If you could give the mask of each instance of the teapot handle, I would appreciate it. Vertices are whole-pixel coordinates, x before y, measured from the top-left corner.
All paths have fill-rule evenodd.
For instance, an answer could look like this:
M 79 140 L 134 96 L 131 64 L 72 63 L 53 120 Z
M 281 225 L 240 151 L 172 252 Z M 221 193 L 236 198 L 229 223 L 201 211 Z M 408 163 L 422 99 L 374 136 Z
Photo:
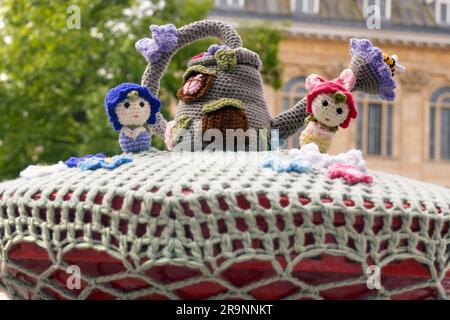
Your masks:
M 206 38 L 215 37 L 221 40 L 223 44 L 233 49 L 242 47 L 242 42 L 241 38 L 233 26 L 220 21 L 214 20 L 204 20 L 192 23 L 176 30 L 177 40 L 177 44 L 170 52 L 163 52 L 158 60 L 154 62 L 149 62 L 142 77 L 141 85 L 147 87 L 155 97 L 159 95 L 160 85 L 161 79 L 165 72 L 172 58 L 181 48 L 194 42 Z M 156 124 L 151 126 L 152 132 L 160 136 L 164 136 L 166 130 L 167 122 L 159 111 L 158 111 Z
M 202 20 L 185 26 L 177 30 L 178 43 L 176 47 L 169 52 L 165 53 L 162 53 L 160 59 L 153 63 L 149 63 L 143 75 L 141 83 L 149 89 L 153 95 L 158 96 L 159 92 L 161 79 L 171 59 L 181 48 L 194 42 L 206 38 L 215 37 L 221 40 L 226 45 L 231 48 L 235 49 L 242 46 L 242 41 L 236 30 L 230 25 L 220 21 L 214 20 Z

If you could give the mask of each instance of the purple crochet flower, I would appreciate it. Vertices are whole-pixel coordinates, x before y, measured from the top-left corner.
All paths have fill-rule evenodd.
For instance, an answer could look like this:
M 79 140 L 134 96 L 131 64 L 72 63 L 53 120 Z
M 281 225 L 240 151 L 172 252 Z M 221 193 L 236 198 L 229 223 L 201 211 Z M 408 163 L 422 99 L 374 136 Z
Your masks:
M 136 42 L 135 46 L 138 51 L 150 62 L 154 63 L 160 59 L 162 53 L 167 53 L 175 49 L 178 44 L 177 29 L 173 24 L 166 24 L 168 25 L 159 26 L 155 25 L 149 26 L 153 36 L 153 39 L 147 38 L 143 38 Z
M 88 155 L 81 157 L 72 157 L 65 161 L 64 163 L 67 167 L 72 168 L 77 167 L 79 163 L 92 158 L 99 158 L 103 159 L 107 157 L 104 154 L 100 153 L 101 154 L 92 155 Z
M 207 55 L 208 54 L 210 56 L 214 56 L 214 55 L 218 50 L 223 49 L 228 49 L 229 47 L 225 45 L 220 45 L 215 44 L 211 45 L 208 49 Z
M 396 87 L 396 82 L 392 76 L 392 72 L 389 67 L 384 61 L 382 51 L 378 48 L 373 46 L 373 45 L 369 40 L 365 39 L 360 40 L 358 39 L 351 39 L 351 54 L 354 56 L 358 56 L 364 59 L 376 76 L 377 80 L 379 84 L 379 95 L 382 99 L 386 100 L 391 101 L 395 100 L 396 95 L 395 91 Z
M 78 167 L 83 171 L 90 170 L 105 169 L 112 170 L 119 167 L 124 164 L 131 163 L 133 160 L 133 158 L 126 156 L 115 156 L 111 158 L 92 157 L 83 161 L 83 162 L 78 163 Z

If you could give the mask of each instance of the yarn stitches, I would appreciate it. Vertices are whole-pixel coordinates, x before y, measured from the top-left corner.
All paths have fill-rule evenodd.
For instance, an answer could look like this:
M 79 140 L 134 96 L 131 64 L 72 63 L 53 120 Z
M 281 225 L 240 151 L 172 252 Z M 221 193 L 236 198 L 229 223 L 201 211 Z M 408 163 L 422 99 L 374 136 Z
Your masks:
M 350 45 L 351 47 L 351 53 L 355 58 L 352 62 L 351 69 L 355 71 L 365 65 L 369 67 L 374 76 L 374 80 L 367 74 L 360 74 L 365 77 L 358 79 L 356 86 L 359 87 L 362 85 L 369 85 L 368 93 L 378 94 L 382 99 L 390 101 L 395 100 L 396 95 L 395 91 L 396 87 L 396 83 L 393 78 L 393 74 L 384 60 L 382 51 L 378 48 L 373 46 L 369 40 L 365 39 L 351 39 Z M 359 74 L 356 71 L 355 74 Z
M 284 159 L 290 157 L 287 151 L 278 153 L 232 153 L 220 152 L 189 155 L 163 152 L 142 153 L 134 156 L 133 162 L 114 171 L 102 170 L 87 172 L 72 170 L 31 180 L 21 179 L 0 183 L 0 260 L 5 266 L 0 276 L 0 289 L 7 290 L 11 298 L 52 299 L 83 299 L 101 297 L 109 299 L 149 299 L 154 298 L 183 299 L 344 299 L 356 295 L 362 299 L 403 299 L 408 293 L 414 297 L 448 299 L 449 247 L 450 190 L 444 188 L 384 173 L 370 172 L 374 179 L 373 184 L 359 184 L 349 187 L 342 179 L 329 180 L 324 169 L 313 169 L 303 174 L 282 174 L 259 167 L 259 161 L 242 161 L 247 157 L 279 156 Z M 78 290 L 70 290 L 59 279 L 66 276 L 64 271 L 81 257 L 87 259 L 90 253 L 102 267 L 96 269 L 92 260 L 80 263 L 82 287 Z M 380 290 L 366 289 L 368 265 L 378 265 L 391 281 L 382 281 Z M 244 272 L 252 277 L 242 277 Z

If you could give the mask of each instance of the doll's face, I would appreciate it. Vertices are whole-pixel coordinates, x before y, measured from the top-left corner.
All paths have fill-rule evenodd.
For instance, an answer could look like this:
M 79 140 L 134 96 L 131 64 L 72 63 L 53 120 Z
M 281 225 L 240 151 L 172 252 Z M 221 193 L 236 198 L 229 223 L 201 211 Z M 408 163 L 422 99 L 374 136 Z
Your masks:
M 119 121 L 122 126 L 140 126 L 145 124 L 149 118 L 151 112 L 151 108 L 149 102 L 144 99 L 139 97 L 134 99 L 126 99 L 117 105 L 115 110 Z
M 319 94 L 314 100 L 312 104 L 312 109 L 314 117 L 320 122 L 325 125 L 331 127 L 336 127 L 343 123 L 347 118 L 349 114 L 349 108 L 346 102 L 344 101 L 336 103 L 333 95 L 327 94 Z

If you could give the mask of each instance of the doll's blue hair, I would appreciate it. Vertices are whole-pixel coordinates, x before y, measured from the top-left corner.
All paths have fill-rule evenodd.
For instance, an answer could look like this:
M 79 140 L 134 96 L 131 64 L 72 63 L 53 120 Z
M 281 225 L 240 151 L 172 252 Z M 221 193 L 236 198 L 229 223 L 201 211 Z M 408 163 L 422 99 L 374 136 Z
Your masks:
M 119 131 L 122 127 L 118 119 L 115 109 L 118 104 L 127 98 L 128 94 L 133 91 L 138 92 L 139 96 L 149 102 L 151 108 L 151 112 L 148 120 L 147 121 L 148 124 L 156 124 L 156 115 L 160 108 L 160 100 L 152 95 L 149 90 L 145 87 L 132 83 L 123 83 L 109 91 L 105 98 L 105 106 L 108 117 L 110 122 L 113 126 L 116 131 Z

